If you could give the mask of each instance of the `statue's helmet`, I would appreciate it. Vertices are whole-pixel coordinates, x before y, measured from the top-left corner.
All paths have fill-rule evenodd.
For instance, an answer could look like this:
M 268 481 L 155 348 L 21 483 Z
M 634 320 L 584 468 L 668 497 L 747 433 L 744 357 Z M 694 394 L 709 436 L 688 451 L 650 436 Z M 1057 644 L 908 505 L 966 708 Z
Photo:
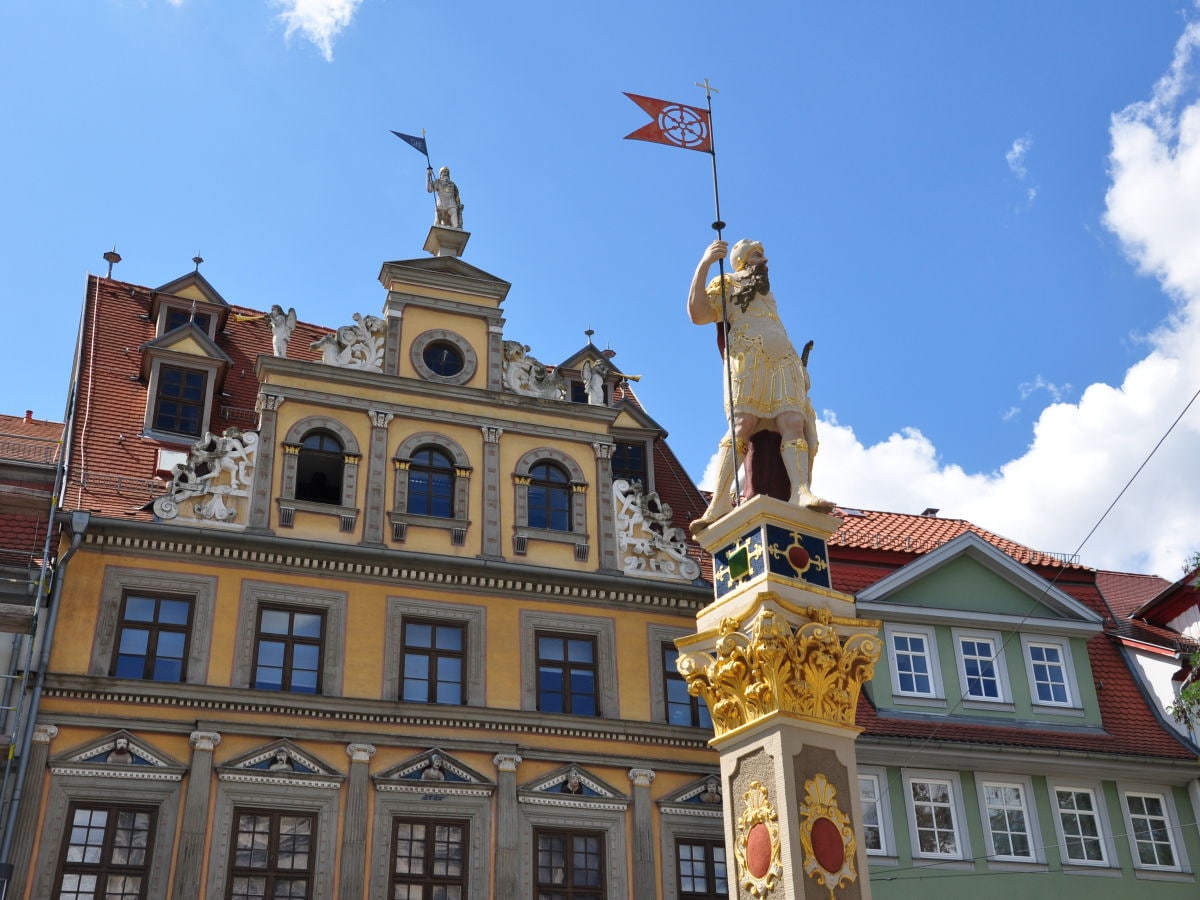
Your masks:
M 747 259 L 756 249 L 760 254 L 765 255 L 761 242 L 755 241 L 748 239 L 743 239 L 734 244 L 730 252 L 729 257 L 734 270 L 741 271 L 747 264 Z
M 444 166 L 439 169 L 439 176 L 444 177 L 448 177 L 450 173 L 449 167 Z

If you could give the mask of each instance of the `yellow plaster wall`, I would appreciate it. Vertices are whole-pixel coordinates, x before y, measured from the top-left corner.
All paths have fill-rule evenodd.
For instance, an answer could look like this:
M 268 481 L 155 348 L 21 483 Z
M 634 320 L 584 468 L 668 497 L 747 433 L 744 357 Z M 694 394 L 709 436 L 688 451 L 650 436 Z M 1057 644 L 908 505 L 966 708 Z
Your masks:
M 487 322 L 485 318 L 459 314 L 443 309 L 435 310 L 417 306 L 407 306 L 401 319 L 402 325 L 398 372 L 401 377 L 421 378 L 411 361 L 411 347 L 416 339 L 428 330 L 448 330 L 457 334 L 469 343 L 477 355 L 477 365 L 472 377 L 466 382 L 466 386 L 483 389 L 487 386 L 488 338 Z

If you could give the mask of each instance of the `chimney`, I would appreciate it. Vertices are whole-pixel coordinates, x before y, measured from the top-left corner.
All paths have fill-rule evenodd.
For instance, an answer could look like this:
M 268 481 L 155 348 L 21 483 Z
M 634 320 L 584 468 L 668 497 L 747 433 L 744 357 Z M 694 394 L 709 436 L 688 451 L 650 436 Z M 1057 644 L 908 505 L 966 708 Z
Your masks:
M 32 424 L 33 422 L 32 410 L 26 410 L 23 422 L 26 424 Z

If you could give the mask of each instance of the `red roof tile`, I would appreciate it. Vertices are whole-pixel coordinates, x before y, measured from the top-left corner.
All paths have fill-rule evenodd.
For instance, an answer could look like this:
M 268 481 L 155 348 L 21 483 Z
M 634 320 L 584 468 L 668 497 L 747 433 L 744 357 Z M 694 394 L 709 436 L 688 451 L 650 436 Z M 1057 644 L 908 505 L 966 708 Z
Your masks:
M 1115 616 L 1127 618 L 1138 608 L 1163 592 L 1171 583 L 1155 575 L 1146 575 L 1105 571 L 1097 571 L 1095 583 Z

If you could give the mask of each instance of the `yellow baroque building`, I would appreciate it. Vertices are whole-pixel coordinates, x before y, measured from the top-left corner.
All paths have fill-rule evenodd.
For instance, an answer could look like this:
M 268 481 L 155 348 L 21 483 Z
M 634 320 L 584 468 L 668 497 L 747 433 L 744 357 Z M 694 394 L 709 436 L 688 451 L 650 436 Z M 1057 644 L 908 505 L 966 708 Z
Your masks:
M 705 505 L 621 372 L 590 341 L 566 361 L 547 367 L 504 333 L 505 282 L 462 261 L 454 249 L 382 265 L 383 310 L 331 330 L 296 321 L 295 314 L 229 305 L 198 270 L 156 289 L 95 276 L 88 282 L 66 437 L 63 508 L 78 513 L 60 552 L 56 617 L 46 625 L 52 648 L 20 785 L 10 898 L 428 898 L 676 896 L 679 882 L 724 896 L 724 842 L 710 720 L 676 673 L 673 639 L 689 633 L 712 588 L 700 577 L 701 552 L 677 526 Z M 465 234 L 435 227 L 430 241 L 461 242 Z

